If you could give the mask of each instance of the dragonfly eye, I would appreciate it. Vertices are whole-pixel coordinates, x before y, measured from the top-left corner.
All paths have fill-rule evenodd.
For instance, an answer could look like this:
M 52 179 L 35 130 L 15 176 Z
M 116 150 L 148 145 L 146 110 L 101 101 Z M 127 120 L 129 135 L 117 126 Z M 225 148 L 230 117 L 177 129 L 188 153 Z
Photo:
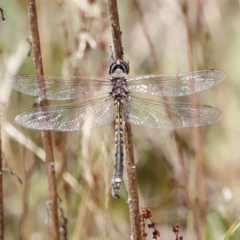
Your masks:
M 111 75 L 118 69 L 120 69 L 124 72 L 122 73 L 128 74 L 130 70 L 129 65 L 128 63 L 122 60 L 112 60 L 114 61 L 110 62 L 109 69 L 109 74 Z

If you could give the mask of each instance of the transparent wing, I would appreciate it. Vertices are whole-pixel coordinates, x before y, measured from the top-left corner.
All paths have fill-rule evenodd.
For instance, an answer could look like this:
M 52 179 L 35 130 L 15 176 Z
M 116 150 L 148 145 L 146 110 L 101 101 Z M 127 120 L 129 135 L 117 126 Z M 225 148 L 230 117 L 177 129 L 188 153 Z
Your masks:
M 28 75 L 21 75 L 13 77 L 9 80 L 9 84 L 16 90 L 29 95 L 36 96 L 52 100 L 58 100 L 73 99 L 85 97 L 89 97 L 92 95 L 96 96 L 97 95 L 105 94 L 111 90 L 111 81 L 104 79 L 100 79 L 80 77 L 63 78 L 53 77 L 40 77 Z
M 164 96 L 177 97 L 190 95 L 197 92 L 210 88 L 218 84 L 223 81 L 226 77 L 225 73 L 219 70 L 203 70 L 184 74 L 172 75 L 156 75 L 142 76 L 134 78 L 128 80 L 128 88 L 130 92 L 137 93 L 144 93 L 157 96 Z
M 150 101 L 146 99 L 132 97 L 125 101 L 124 106 L 124 116 L 126 121 L 130 123 L 135 125 L 139 125 L 152 128 L 169 129 L 173 129 L 185 127 L 201 126 L 211 124 L 221 119 L 222 113 L 217 109 L 207 105 L 194 105 L 182 103 L 165 103 L 154 101 Z
M 21 125 L 28 128 L 40 130 L 48 130 L 67 131 L 71 131 L 88 129 L 109 124 L 113 122 L 115 118 L 115 114 L 114 101 L 111 99 L 107 100 L 101 99 L 103 100 L 98 100 L 85 104 L 75 104 L 67 106 L 58 106 L 52 107 L 36 108 L 26 111 L 22 113 L 16 117 L 16 122 Z

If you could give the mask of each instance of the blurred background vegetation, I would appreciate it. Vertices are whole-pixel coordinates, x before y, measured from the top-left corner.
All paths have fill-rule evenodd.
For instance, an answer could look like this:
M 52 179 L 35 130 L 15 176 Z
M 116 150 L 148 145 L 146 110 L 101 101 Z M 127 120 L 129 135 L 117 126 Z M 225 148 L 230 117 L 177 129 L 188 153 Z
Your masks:
M 130 62 L 130 77 L 145 74 L 176 74 L 190 71 L 188 49 L 191 45 L 193 70 L 220 68 L 227 74 L 227 79 L 218 86 L 195 95 L 199 103 L 211 105 L 223 111 L 223 119 L 215 124 L 201 128 L 201 149 L 204 177 L 198 179 L 198 168 L 194 146 L 193 129 L 189 128 L 175 131 L 155 130 L 133 126 L 132 128 L 139 189 L 140 207 L 149 206 L 156 221 L 163 240 L 175 239 L 171 225 L 178 223 L 185 240 L 198 239 L 194 223 L 194 213 L 198 215 L 200 230 L 206 233 L 206 239 L 221 239 L 234 222 L 238 221 L 240 213 L 239 203 L 240 195 L 239 187 L 240 169 L 240 112 L 239 108 L 240 94 L 240 1 L 232 0 L 188 1 L 188 18 L 186 23 L 182 0 L 138 0 L 118 1 L 124 51 Z M 26 39 L 30 34 L 27 11 L 26 0 L 1 0 L 0 6 L 4 11 L 6 22 L 0 21 L 0 72 L 1 80 L 0 92 L 2 135 L 4 158 L 3 164 L 21 176 L 23 185 L 7 173 L 3 175 L 4 185 L 5 235 L 7 240 L 16 239 L 49 239 L 47 223 L 47 202 L 48 196 L 44 161 L 44 154 L 40 132 L 22 128 L 14 122 L 14 118 L 22 111 L 32 107 L 35 98 L 15 92 L 8 84 L 8 79 L 17 74 L 34 74 L 32 55 L 28 57 L 30 46 Z M 52 132 L 55 157 L 57 164 L 57 174 L 58 192 L 64 213 L 68 220 L 68 239 L 129 239 L 130 229 L 126 187 L 120 191 L 121 200 L 112 199 L 110 192 L 110 184 L 114 162 L 114 132 L 113 125 L 87 131 L 66 133 Z M 108 60 L 110 53 L 111 37 L 105 0 L 60 0 L 50 1 L 42 0 L 37 2 L 38 18 L 45 76 L 68 76 L 79 75 L 107 77 Z M 240 240 L 240 231 L 236 230 L 229 239 Z M 199 181 L 205 186 L 205 196 L 200 196 Z M 205 213 L 199 203 L 199 196 L 205 199 Z M 190 98 L 182 98 L 173 100 L 187 102 Z M 183 162 L 181 162 L 177 145 L 181 149 Z M 187 24 L 190 31 L 190 43 L 187 37 Z

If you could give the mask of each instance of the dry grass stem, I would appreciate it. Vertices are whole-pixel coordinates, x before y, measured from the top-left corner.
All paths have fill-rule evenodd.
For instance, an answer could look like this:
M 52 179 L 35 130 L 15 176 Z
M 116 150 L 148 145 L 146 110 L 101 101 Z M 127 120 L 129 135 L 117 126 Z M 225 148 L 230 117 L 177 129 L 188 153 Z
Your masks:
M 43 149 L 39 147 L 32 141 L 28 138 L 12 125 L 8 122 L 5 121 L 4 124 L 4 130 L 9 136 L 27 149 L 34 153 L 35 155 L 43 161 L 45 162 L 46 158 L 46 155 Z M 79 194 L 80 194 L 83 189 L 81 187 L 74 176 L 68 172 L 66 171 L 65 170 L 62 174 L 63 179 L 70 185 L 72 189 Z M 56 161 L 55 165 L 57 173 L 58 172 L 60 171 L 60 166 Z
M 89 185 L 87 183 L 87 185 L 85 188 L 84 195 L 83 193 L 81 204 L 79 204 L 78 212 L 77 217 L 75 222 L 75 226 L 73 230 L 72 239 L 73 240 L 77 240 L 81 238 L 81 233 L 83 230 L 84 222 L 87 212 L 87 206 L 90 199 L 91 189 Z
M 205 234 L 204 226 L 205 218 L 206 207 L 205 202 L 206 202 L 205 189 L 204 180 L 203 159 L 202 153 L 201 132 L 200 127 L 194 127 L 193 130 L 194 145 L 197 164 L 197 174 L 198 196 L 201 215 L 200 217 L 200 221 L 201 231 L 197 231 L 199 240 L 202 239 Z M 191 33 L 188 7 L 188 3 L 187 0 L 184 0 L 182 4 L 182 8 L 185 19 L 186 36 L 187 52 L 188 68 L 189 72 L 194 70 L 193 63 L 193 50 L 192 52 L 193 43 Z M 197 101 L 195 95 L 191 95 L 190 100 L 191 104 L 196 105 Z M 195 222 L 195 226 L 199 224 L 200 223 Z M 200 228 L 198 225 L 196 229 Z M 196 218 L 194 217 L 194 218 L 196 222 Z M 198 22 L 199 24 L 199 19 Z
M 48 182 L 49 198 L 51 203 L 50 206 L 51 215 L 50 224 L 50 231 L 52 240 L 59 240 L 59 228 L 58 217 L 57 194 L 56 185 L 55 170 L 55 166 L 54 161 L 52 144 L 51 133 L 50 131 L 42 131 L 42 135 L 44 147 L 46 154 L 46 169 Z M 36 76 L 44 76 L 42 61 L 42 57 L 40 44 L 40 40 L 38 28 L 37 18 L 36 5 L 35 0 L 28 0 L 28 13 L 30 25 L 31 34 L 32 38 L 33 53 L 33 57 L 35 69 Z M 43 99 L 39 99 L 41 107 L 47 106 L 47 101 Z M 43 95 L 42 91 L 39 96 Z M 37 84 L 41 84 L 39 81 Z
M 148 29 L 144 21 L 144 15 L 142 11 L 139 3 L 138 0 L 133 0 L 137 11 L 139 16 L 139 17 L 143 32 L 146 38 L 149 48 L 151 56 L 153 60 L 155 71 L 158 72 L 158 70 L 159 70 L 157 57 L 154 48 L 154 46 L 151 40 L 150 36 L 148 32 Z
M 106 148 L 106 144 L 104 142 L 102 145 L 102 156 L 104 160 L 104 181 L 106 188 L 105 186 L 104 201 L 104 224 L 103 235 L 103 239 L 107 239 L 108 225 L 107 226 L 109 212 L 109 208 L 110 194 L 110 188 L 108 187 L 109 181 L 110 183 L 109 172 L 109 162 L 107 161 L 108 157 L 108 153 Z
M 12 91 L 12 88 L 10 88 L 7 81 L 10 77 L 15 75 L 18 71 L 22 64 L 26 58 L 26 50 L 27 52 L 26 43 L 26 38 L 22 37 L 20 41 L 17 44 L 16 49 L 14 49 L 14 52 L 9 55 L 6 62 L 4 64 L 4 71 L 1 71 L 1 64 L 0 67 L 0 74 L 2 78 L 3 79 L 0 90 L 0 102 L 3 103 L 7 105 L 11 102 L 10 95 Z M 5 130 L 5 123 L 2 125 Z
M 180 141 L 178 140 L 176 140 L 176 142 L 178 153 L 179 160 L 181 164 L 183 177 L 183 186 L 185 194 L 186 201 L 188 209 L 192 212 L 194 221 L 194 225 L 197 233 L 198 238 L 201 234 L 200 233 L 200 228 L 198 220 L 197 211 L 193 204 L 192 200 L 190 196 L 188 179 L 187 175 L 187 171 L 185 166 L 183 154 L 182 149 L 180 145 Z
M 1 129 L 1 115 L 0 118 L 0 240 L 3 240 L 4 238 L 4 216 L 3 199 L 3 176 L 2 172 L 3 172 L 2 164 L 3 160 L 2 143 L 2 138 L 1 134 L 2 136 Z

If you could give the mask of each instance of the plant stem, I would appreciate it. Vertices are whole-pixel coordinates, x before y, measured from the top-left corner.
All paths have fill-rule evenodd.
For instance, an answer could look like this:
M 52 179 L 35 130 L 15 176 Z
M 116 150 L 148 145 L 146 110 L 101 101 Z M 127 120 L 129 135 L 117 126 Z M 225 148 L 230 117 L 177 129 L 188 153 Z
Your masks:
M 136 10 L 138 13 L 140 21 L 141 26 L 149 48 L 150 54 L 152 58 L 155 70 L 155 72 L 159 72 L 159 68 L 158 63 L 157 56 L 154 49 L 154 44 L 152 42 L 150 35 L 148 31 L 148 26 L 145 24 L 144 19 L 144 15 L 139 3 L 138 0 L 133 0 Z M 166 100 L 168 99 L 163 99 Z
M 3 200 L 3 185 L 2 174 L 3 176 L 2 167 L 3 155 L 2 151 L 2 147 L 1 130 L 1 119 L 0 120 L 0 240 L 3 240 L 4 238 L 4 217 Z M 1 116 L 0 117 L 1 118 Z
M 57 194 L 56 187 L 55 168 L 52 145 L 51 132 L 49 131 L 42 131 L 42 137 L 45 151 L 46 155 L 46 169 L 48 182 L 50 206 L 50 232 L 52 240 L 59 240 L 59 228 L 58 217 Z M 30 25 L 30 29 L 32 38 L 33 54 L 33 58 L 35 69 L 36 76 L 44 76 L 42 61 L 42 57 L 40 44 L 40 40 L 38 28 L 37 18 L 36 5 L 35 0 L 28 0 L 28 13 Z M 43 96 L 43 92 L 40 92 L 39 105 L 43 107 L 47 106 L 47 101 L 40 97 Z M 37 83 L 39 86 L 45 84 L 37 80 Z
M 137 187 L 136 175 L 134 159 L 131 128 L 130 123 L 126 123 L 124 130 L 124 143 L 125 153 L 125 164 L 127 176 L 128 203 L 129 204 L 130 216 L 132 239 L 137 240 L 141 240 L 140 216 L 139 213 L 139 203 Z M 108 0 L 107 5 L 108 3 L 108 10 L 111 29 L 113 41 L 114 58 L 119 59 L 123 59 L 123 51 L 121 39 L 121 33 L 120 28 L 118 11 L 117 4 L 117 0 Z
M 125 152 L 125 164 L 127 175 L 128 200 L 128 202 L 130 213 L 131 229 L 132 235 L 132 239 L 137 240 L 141 240 L 140 216 L 139 211 L 139 201 L 137 188 L 136 171 L 134 160 L 133 147 L 132 140 L 131 125 L 127 122 L 124 130 Z
M 205 205 L 206 200 L 205 191 L 204 179 L 203 160 L 202 151 L 201 134 L 200 127 L 196 127 L 193 129 L 194 145 L 197 164 L 197 183 L 199 191 L 198 193 L 199 203 L 200 208 L 201 212 L 200 221 L 201 219 L 200 224 L 202 231 L 197 231 L 198 233 L 198 239 L 204 239 L 204 231 L 205 233 L 204 226 L 204 221 L 206 209 L 206 203 Z M 193 71 L 193 63 L 192 40 L 190 26 L 190 22 L 188 14 L 188 4 L 187 0 L 184 0 L 182 4 L 183 13 L 185 16 L 186 37 L 187 43 L 187 51 L 188 69 L 189 71 Z M 196 105 L 197 103 L 196 97 L 193 94 L 190 98 L 191 104 Z M 198 225 L 197 230 L 199 227 Z M 196 222 L 195 225 L 197 224 Z
M 181 164 L 183 177 L 183 187 L 184 189 L 187 206 L 192 213 L 193 215 L 194 223 L 194 227 L 195 227 L 198 238 L 200 238 L 200 229 L 199 222 L 197 216 L 197 210 L 195 209 L 190 195 L 188 178 L 187 177 L 187 172 L 184 161 L 183 153 L 182 149 L 180 145 L 180 141 L 176 139 L 176 144 L 179 157 L 179 160 Z
M 107 4 L 108 6 L 108 10 L 109 18 L 111 29 L 113 41 L 114 57 L 114 58 L 119 59 L 123 59 L 123 52 L 122 48 L 121 33 L 122 35 L 120 28 L 119 18 L 117 4 L 117 0 L 108 0 Z

